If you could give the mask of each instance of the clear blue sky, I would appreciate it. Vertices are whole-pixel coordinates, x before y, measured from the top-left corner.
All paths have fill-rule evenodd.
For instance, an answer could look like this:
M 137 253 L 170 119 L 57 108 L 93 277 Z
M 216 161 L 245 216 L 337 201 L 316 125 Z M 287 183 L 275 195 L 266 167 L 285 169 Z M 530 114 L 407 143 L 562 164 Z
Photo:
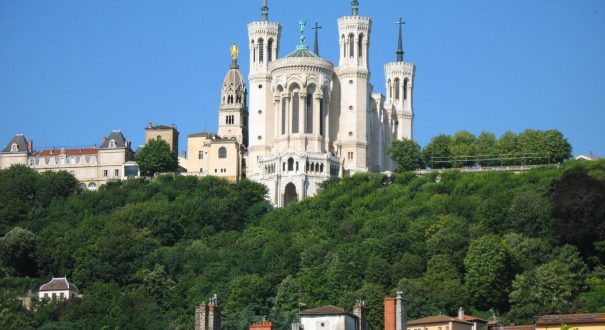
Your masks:
M 206 129 L 215 132 L 221 84 L 230 63 L 229 47 L 233 41 L 241 45 L 240 62 L 244 76 L 248 75 L 247 22 L 260 19 L 261 0 L 181 0 L 177 1 L 127 0 L 54 0 L 0 0 L 0 144 L 5 145 L 14 134 L 23 133 L 39 147 L 92 145 L 115 129 L 121 129 L 135 145 L 143 143 L 146 123 L 176 124 L 181 133 L 181 151 L 186 147 L 186 135 Z M 372 81 L 376 91 L 384 93 L 384 64 L 395 59 L 397 29 L 394 23 L 400 15 L 407 21 L 404 37 L 405 59 L 418 65 L 415 87 L 415 138 L 424 146 L 433 135 L 466 129 L 476 134 L 485 130 L 500 134 L 507 130 L 540 129 L 559 129 L 569 138 L 576 154 L 590 151 L 605 156 L 605 0 L 360 0 L 360 14 L 372 17 L 371 56 Z M 337 61 L 338 47 L 337 18 L 350 14 L 350 0 L 269 0 L 270 17 L 283 25 L 281 56 L 290 52 L 297 43 L 297 23 L 300 18 L 321 23 L 320 50 L 322 57 Z M 309 30 L 306 41 L 311 45 L 313 38 Z

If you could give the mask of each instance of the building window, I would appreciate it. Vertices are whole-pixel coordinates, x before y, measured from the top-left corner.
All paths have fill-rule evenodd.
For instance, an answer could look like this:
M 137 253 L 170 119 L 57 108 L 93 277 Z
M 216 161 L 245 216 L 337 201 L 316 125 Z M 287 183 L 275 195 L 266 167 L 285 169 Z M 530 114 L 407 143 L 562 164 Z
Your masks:
M 294 169 L 294 162 L 293 158 L 289 158 L 288 161 L 288 172 L 293 171 Z
M 305 129 L 305 133 L 310 134 L 314 133 L 313 132 L 313 94 L 314 90 L 312 87 L 308 93 L 306 99 L 306 114 Z
M 353 160 L 354 158 L 354 153 L 352 152 L 348 152 L 348 156 L 347 154 L 349 160 Z
M 109 148 L 116 148 L 116 144 L 115 139 L 114 141 L 113 139 L 109 141 Z M 158 138 L 159 140 L 159 137 Z
M 282 115 L 281 126 L 281 133 L 283 136 L 286 132 L 286 105 L 287 103 L 286 98 L 283 98 L 282 101 L 282 112 L 281 117 Z
M 259 39 L 258 41 L 259 55 L 259 62 L 262 63 L 264 62 L 264 41 L 263 39 Z
M 56 300 L 56 293 L 52 293 L 52 299 L 55 300 Z
M 114 171 L 114 175 L 115 177 L 119 177 L 119 169 L 115 169 Z
M 200 151 L 198 153 L 198 159 L 201 159 L 199 160 L 203 159 L 203 153 L 204 152 Z
M 349 57 L 352 58 L 354 57 L 355 46 L 354 43 L 354 36 L 355 35 L 351 34 L 349 36 L 349 46 L 348 44 L 349 50 Z
M 395 100 L 399 100 L 400 98 L 400 82 L 399 78 L 396 78 L 394 81 L 395 96 Z
M 363 56 L 363 34 L 361 34 L 359 35 L 358 46 L 358 54 L 359 58 L 362 58 Z
M 17 152 L 18 150 L 18 145 L 16 144 L 12 144 L 11 148 L 11 152 Z
M 319 115 L 320 119 L 320 135 L 323 136 L 324 136 L 325 129 L 324 126 L 324 104 L 323 100 L 320 100 L 320 107 L 319 111 L 320 111 Z
M 65 297 L 64 293 L 60 293 L 60 298 L 62 301 Z
M 218 157 L 219 159 L 223 159 L 227 158 L 227 149 L 225 147 L 221 147 L 220 149 L 219 147 L 218 153 Z
M 404 86 L 403 84 L 404 91 L 403 89 L 404 100 L 407 100 L 408 96 L 407 93 L 408 95 L 408 79 L 406 79 L 408 78 L 404 79 Z
M 389 79 L 387 84 L 388 94 L 388 98 L 391 99 L 392 99 L 392 83 L 390 79 Z
M 298 91 L 293 94 L 292 101 L 292 133 L 299 133 L 299 106 L 300 100 Z
M 93 182 L 89 184 L 88 187 L 89 190 L 94 191 L 97 189 L 97 185 Z
M 106 177 L 108 176 L 108 170 L 103 170 L 103 176 Z
M 271 62 L 273 59 L 273 39 L 269 39 L 268 42 L 268 47 L 267 54 L 268 62 Z

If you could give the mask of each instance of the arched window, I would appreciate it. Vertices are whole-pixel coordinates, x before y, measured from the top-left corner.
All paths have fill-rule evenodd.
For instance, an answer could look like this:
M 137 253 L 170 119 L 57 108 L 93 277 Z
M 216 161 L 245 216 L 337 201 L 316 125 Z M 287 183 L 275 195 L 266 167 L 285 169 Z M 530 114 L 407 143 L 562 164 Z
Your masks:
M 115 148 L 116 146 L 116 144 L 115 139 L 114 141 L 113 139 L 109 141 L 109 148 Z
M 397 79 L 396 77 L 394 86 L 395 92 L 395 99 L 398 100 L 400 99 L 400 81 L 398 77 Z
M 273 59 L 273 39 L 269 39 L 268 41 L 268 45 L 267 56 L 268 62 L 271 62 Z
M 296 170 L 298 173 L 299 169 L 299 163 L 297 160 L 296 165 Z
M 315 172 L 315 163 L 311 163 L 310 170 L 311 172 Z
M 96 183 L 92 182 L 88 184 L 88 189 L 92 191 L 94 191 L 98 188 L 97 187 Z
M 288 161 L 288 172 L 293 171 L 294 169 L 294 162 L 293 158 L 289 158 Z
M 363 56 L 363 34 L 361 34 L 359 35 L 358 44 L 358 54 L 359 58 L 362 58 Z
M 264 62 L 264 41 L 262 38 L 258 40 L 259 56 L 259 62 L 262 63 Z
M 298 91 L 297 91 L 293 94 L 292 99 L 292 133 L 299 133 L 299 123 L 300 99 Z
M 392 99 L 392 83 L 390 79 L 389 78 L 387 85 L 388 91 L 388 95 L 389 99 Z
M 285 96 L 282 100 L 281 126 L 281 133 L 282 135 L 286 134 L 286 121 L 287 103 Z
M 227 149 L 225 147 L 221 147 L 220 149 L 219 147 L 218 153 L 218 157 L 219 159 L 223 159 L 227 158 Z
M 17 152 L 18 150 L 18 145 L 14 143 L 15 144 L 12 144 L 11 148 L 11 152 Z
M 355 46 L 354 41 L 354 36 L 355 35 L 351 34 L 349 36 L 348 46 L 349 50 L 349 57 L 352 58 L 354 57 Z
M 323 173 L 324 169 L 324 164 L 321 164 L 320 167 L 320 173 Z
M 325 130 L 324 125 L 325 127 L 324 120 L 324 99 L 320 100 L 320 107 L 319 111 L 320 111 L 319 115 L 320 119 L 320 135 L 323 136 L 324 136 L 324 132 Z
M 341 37 L 341 55 L 343 58 L 346 57 L 346 39 L 344 33 Z
M 313 105 L 313 95 L 315 91 L 315 87 L 314 86 L 310 86 L 307 90 L 306 102 L 305 123 L 305 133 L 310 134 L 314 133 L 313 132 L 313 110 L 314 112 Z
M 251 40 L 251 46 L 253 58 L 253 62 L 256 62 L 256 51 L 255 44 L 254 40 Z
M 406 77 L 404 80 L 404 86 L 403 84 L 404 91 L 403 89 L 404 100 L 407 100 L 408 94 L 407 96 L 408 92 L 408 80 Z

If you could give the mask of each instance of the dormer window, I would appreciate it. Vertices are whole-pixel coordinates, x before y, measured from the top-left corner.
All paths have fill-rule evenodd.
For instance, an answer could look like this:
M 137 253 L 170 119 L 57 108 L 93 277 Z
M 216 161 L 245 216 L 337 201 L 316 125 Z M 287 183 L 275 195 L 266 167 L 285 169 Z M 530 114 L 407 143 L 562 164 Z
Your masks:
M 11 152 L 15 152 L 19 151 L 18 149 L 18 145 L 15 143 L 14 142 L 11 146 Z
M 109 148 L 116 148 L 116 144 L 115 139 L 114 141 L 113 139 L 109 141 Z

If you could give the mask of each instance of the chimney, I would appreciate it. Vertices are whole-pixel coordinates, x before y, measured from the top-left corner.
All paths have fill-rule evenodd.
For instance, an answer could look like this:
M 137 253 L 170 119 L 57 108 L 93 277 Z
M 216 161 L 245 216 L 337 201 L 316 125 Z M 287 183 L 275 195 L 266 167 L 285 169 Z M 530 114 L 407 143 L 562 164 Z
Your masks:
M 33 140 L 29 140 L 27 144 L 27 148 L 30 153 L 33 152 Z
M 589 153 L 589 159 L 592 160 L 593 160 L 593 153 L 591 150 Z
M 353 309 L 353 314 L 357 316 L 358 322 L 357 330 L 368 330 L 367 312 L 364 301 L 360 299 L 358 299 Z
M 255 323 L 250 325 L 249 329 L 252 330 L 272 330 L 272 322 L 263 321 L 261 322 Z
M 396 322 L 395 314 L 396 308 L 396 302 L 395 298 L 391 297 L 386 297 L 384 300 L 384 330 L 395 330 L 396 326 L 395 324 Z
M 407 330 L 407 311 L 406 300 L 405 300 L 403 292 L 399 291 L 401 292 L 397 292 L 396 299 L 396 320 L 395 324 L 396 326 L 396 330 Z
M 195 330 L 221 330 L 221 309 L 218 304 L 218 300 L 216 295 L 214 295 L 207 304 L 203 304 L 196 306 L 195 317 Z
M 461 306 L 458 311 L 458 319 L 463 320 L 464 320 L 465 313 L 463 308 Z
M 93 149 L 97 149 L 97 147 L 96 143 L 94 144 L 93 145 Z
M 107 138 L 108 137 L 103 136 L 102 140 L 102 144 L 104 144 L 106 142 Z

